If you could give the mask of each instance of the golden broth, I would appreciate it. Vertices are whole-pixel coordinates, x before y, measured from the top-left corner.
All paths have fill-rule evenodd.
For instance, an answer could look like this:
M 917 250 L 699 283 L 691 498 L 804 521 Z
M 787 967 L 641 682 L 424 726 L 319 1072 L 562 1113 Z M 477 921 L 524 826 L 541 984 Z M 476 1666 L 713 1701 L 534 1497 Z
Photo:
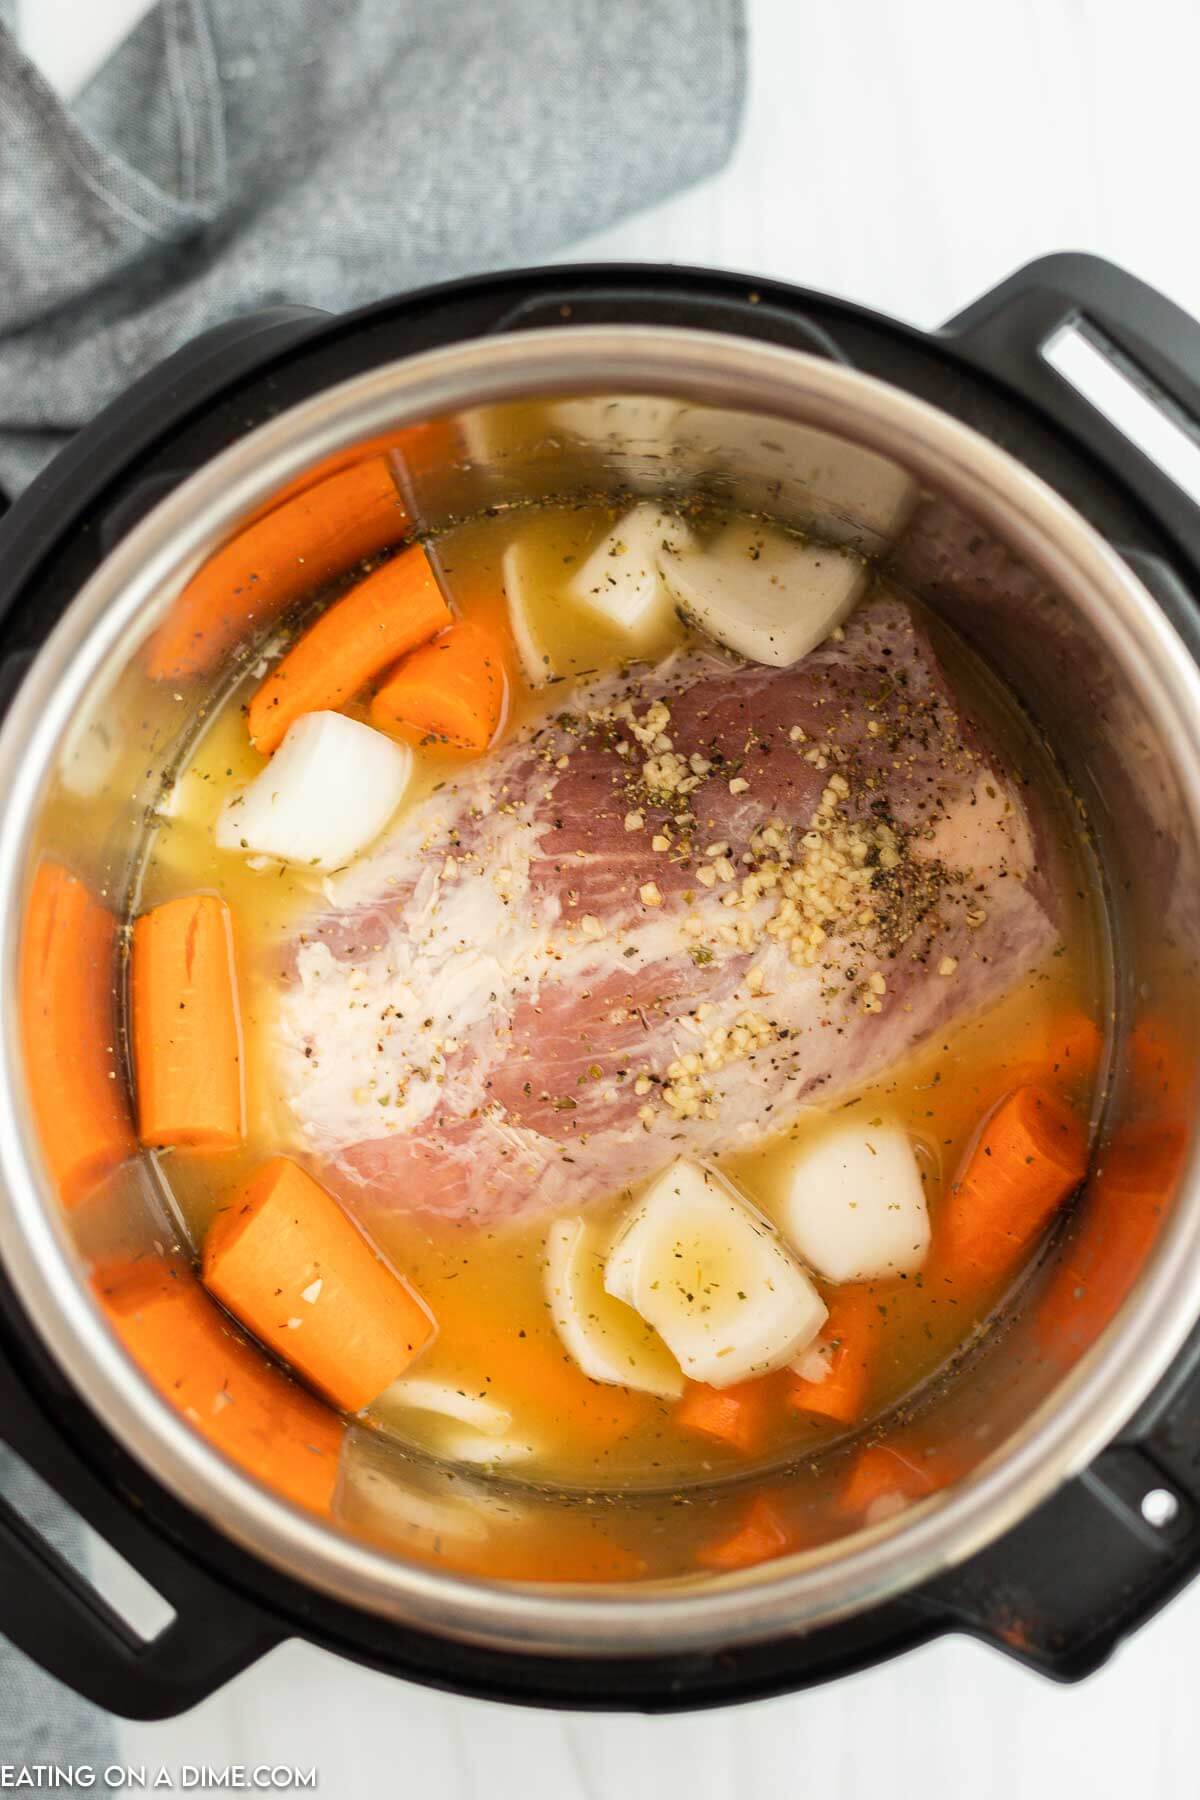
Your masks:
M 447 1380 L 467 1395 L 501 1395 L 513 1418 L 505 1437 L 537 1447 L 509 1473 L 578 1490 L 676 1489 L 747 1469 L 747 1459 L 678 1425 L 670 1402 L 644 1395 L 599 1397 L 581 1407 L 580 1383 L 548 1316 L 544 1271 L 545 1220 L 492 1227 L 444 1222 L 373 1204 L 360 1220 L 384 1254 L 415 1284 L 439 1322 L 439 1336 L 416 1365 L 420 1375 Z M 1008 765 L 1035 786 L 1054 831 L 1048 859 L 1068 913 L 1063 947 L 998 1004 L 953 1028 L 853 1096 L 829 1108 L 807 1108 L 773 1140 L 717 1161 L 769 1219 L 777 1211 L 780 1157 L 788 1144 L 818 1129 L 830 1111 L 897 1120 L 917 1144 L 935 1233 L 942 1193 L 979 1123 L 1030 1060 L 1036 1065 L 1063 1020 L 1082 1014 L 1107 1026 L 1109 982 L 1097 881 L 1077 815 L 1028 724 L 970 655 L 942 627 L 931 628 L 964 707 L 984 720 Z M 152 1159 L 182 1236 L 197 1251 L 213 1215 L 248 1171 L 289 1142 L 288 1121 L 276 1116 L 265 1064 L 277 989 L 279 948 L 321 901 L 322 879 L 316 873 L 216 850 L 211 829 L 224 798 L 263 766 L 248 740 L 243 708 L 263 669 L 248 665 L 204 720 L 170 793 L 150 815 L 131 893 L 131 913 L 196 889 L 225 897 L 235 917 L 246 1073 L 247 1136 L 243 1149 L 229 1154 L 161 1153 Z M 447 592 L 460 615 L 497 624 L 504 614 L 499 563 L 508 545 L 520 535 L 527 577 L 541 592 L 534 608 L 561 665 L 578 675 L 617 665 L 620 643 L 591 618 L 558 605 L 561 586 L 618 515 L 612 509 L 578 507 L 516 512 L 463 525 L 437 540 L 435 557 Z M 919 1389 L 980 1331 L 999 1294 L 983 1293 L 968 1308 L 937 1283 L 920 1275 L 875 1284 L 882 1327 L 866 1419 L 878 1418 Z M 793 1411 L 779 1402 L 754 1463 L 763 1469 L 809 1458 L 846 1434 L 846 1427 Z M 383 1402 L 371 1412 L 378 1429 L 437 1456 L 446 1446 L 445 1421 Z M 510 698 L 509 731 L 561 702 L 561 684 L 534 693 L 518 681 Z M 425 752 L 408 805 L 444 780 L 458 760 L 451 752 Z M 633 1196 L 627 1190 L 590 1210 L 588 1218 L 614 1230 Z M 152 709 L 171 706 L 145 681 L 134 698 L 155 730 Z M 86 833 L 86 808 L 65 797 L 61 805 Z M 1095 1092 L 1076 1092 L 1082 1110 L 1095 1110 Z M 113 1184 L 127 1198 L 131 1188 L 128 1174 Z

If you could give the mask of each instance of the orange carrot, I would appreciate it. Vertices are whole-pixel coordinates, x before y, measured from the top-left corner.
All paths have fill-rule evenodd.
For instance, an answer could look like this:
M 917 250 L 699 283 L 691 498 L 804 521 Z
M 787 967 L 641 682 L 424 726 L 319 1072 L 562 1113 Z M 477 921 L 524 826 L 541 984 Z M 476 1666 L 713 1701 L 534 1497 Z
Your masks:
M 243 1136 L 241 1049 L 231 917 L 227 904 L 213 895 L 191 895 L 164 903 L 138 918 L 133 931 L 131 962 L 132 1027 L 140 1142 L 147 1147 L 178 1146 L 209 1150 L 236 1148 Z
M 1087 1166 L 1087 1138 L 1081 1121 L 1053 1089 L 1029 1084 L 1013 1091 L 992 1111 L 945 1198 L 935 1229 L 936 1260 L 953 1276 L 967 1275 L 977 1281 L 995 1281 L 1010 1271 L 1048 1223 L 1053 1214 L 1085 1177 Z
M 373 677 L 447 625 L 452 617 L 435 580 L 426 552 L 420 545 L 411 547 L 370 574 L 330 608 L 303 635 L 256 691 L 248 710 L 249 733 L 256 748 L 267 756 L 277 748 L 291 725 L 303 714 L 320 710 L 337 710 Z
M 147 646 L 146 665 L 151 678 L 161 680 L 185 678 L 212 670 L 251 628 L 272 622 L 292 601 L 396 542 L 402 536 L 406 522 L 388 458 L 374 455 L 274 506 L 208 559 L 188 583 Z
M 1128 1078 L 1127 1103 L 1135 1122 L 1119 1121 L 1110 1141 L 1102 1146 L 1050 1280 L 1034 1306 L 1034 1322 L 1041 1347 L 1065 1367 L 1074 1362 L 1105 1328 L 1129 1292 L 1153 1246 L 1185 1159 L 1191 1128 L 1191 1096 L 1194 1079 L 1184 1034 L 1172 1018 L 1146 1011 L 1135 1021 L 1122 1050 Z
M 521 1581 L 548 1584 L 606 1584 L 637 1581 L 648 1573 L 647 1559 L 613 1538 L 606 1521 L 595 1516 L 573 1516 L 563 1508 L 560 1517 L 540 1523 L 536 1533 L 519 1529 L 506 1536 L 497 1535 L 488 1544 L 458 1552 L 452 1544 L 444 1543 L 436 1560 L 463 1573 L 474 1573 L 493 1580 Z
M 402 509 L 413 486 L 414 478 L 441 477 L 448 466 L 460 464 L 466 459 L 466 447 L 459 429 L 447 418 L 418 423 L 373 436 L 325 458 L 288 482 L 271 496 L 270 501 L 260 509 L 259 517 L 350 467 L 374 458 L 385 459 L 391 464 Z
M 722 1390 L 701 1382 L 688 1381 L 684 1396 L 674 1410 L 674 1421 L 685 1429 L 698 1432 L 744 1455 L 754 1454 L 759 1449 L 768 1432 L 772 1412 L 778 1410 L 779 1385 L 768 1377 L 740 1382 Z
M 1190 1112 L 1196 1083 L 1195 1057 L 1177 1025 L 1172 1020 L 1150 1013 L 1139 1018 L 1130 1030 L 1126 1050 L 1134 1102 L 1143 1113 L 1161 1117 L 1168 1114 L 1174 1116 Z
M 207 1287 L 256 1337 L 344 1411 L 359 1412 L 398 1377 L 434 1334 L 434 1322 L 411 1288 L 389 1268 L 328 1192 L 296 1164 L 281 1156 L 265 1164 L 212 1223 L 203 1247 L 202 1276 Z
M 192 1269 L 180 1258 L 147 1257 L 105 1265 L 93 1272 L 93 1287 L 121 1341 L 152 1384 L 200 1433 L 246 1471 L 296 1503 L 327 1514 L 333 1497 L 345 1425 L 324 1403 L 311 1396 L 249 1344 L 223 1312 L 205 1294 Z
M 50 1172 L 64 1205 L 74 1207 L 114 1168 L 134 1153 L 136 1147 L 115 1050 L 113 969 L 116 923 L 111 913 L 91 897 L 84 884 L 57 863 L 46 860 L 37 869 L 25 913 L 20 960 L 20 1002 L 24 1051 L 34 1116 Z
M 474 1291 L 467 1293 L 451 1282 L 438 1290 L 439 1348 L 454 1356 L 454 1366 L 465 1378 L 469 1369 L 487 1370 L 487 1394 L 498 1403 L 539 1422 L 560 1441 L 600 1455 L 655 1414 L 655 1402 L 647 1395 L 587 1378 L 547 1328 L 547 1317 L 541 1301 L 529 1316 L 498 1299 L 493 1302 Z
M 759 1494 L 745 1508 L 741 1522 L 732 1532 L 700 1548 L 695 1555 L 699 1566 L 718 1571 L 731 1571 L 752 1566 L 777 1557 L 797 1547 L 796 1536 L 777 1506 L 769 1497 Z
M 1022 1083 L 1044 1079 L 1048 1075 L 1063 1084 L 1094 1079 L 1104 1051 L 1104 1034 L 1097 1022 L 1077 1007 L 1068 1006 L 1048 1020 L 1042 1019 L 1017 1041 L 1005 1059 L 1005 1067 L 1011 1072 L 1009 1078 Z
M 814 1347 L 827 1363 L 824 1377 L 814 1380 L 792 1372 L 787 1390 L 787 1403 L 796 1411 L 814 1414 L 848 1425 L 860 1419 L 864 1410 L 879 1342 L 882 1311 L 875 1286 L 858 1283 L 836 1288 L 828 1298 L 829 1316 Z
M 417 422 L 393 433 L 391 443 L 392 461 L 396 471 L 399 491 L 417 519 L 429 511 L 428 502 L 432 497 L 434 511 L 444 512 L 447 470 L 461 468 L 473 460 L 460 423 L 444 417 Z
M 1036 1304 L 1034 1318 L 1040 1345 L 1067 1367 L 1098 1337 L 1132 1287 L 1154 1243 L 1187 1152 L 1188 1130 L 1182 1123 L 1142 1123 L 1120 1129 L 1110 1144 L 1101 1151 L 1052 1277 Z
M 265 516 L 298 496 L 324 484 L 334 477 L 348 470 L 380 462 L 388 463 L 395 484 L 403 523 L 408 525 L 393 451 L 398 435 L 392 432 L 364 440 L 326 457 L 304 470 L 277 489 L 256 510 L 246 524 Z M 393 499 L 389 507 L 394 516 L 396 503 Z M 375 470 L 371 470 L 372 481 L 380 473 Z
M 852 1462 L 848 1476 L 838 1496 L 838 1509 L 844 1512 L 861 1516 L 880 1502 L 887 1502 L 887 1511 L 900 1510 L 902 1504 L 928 1495 L 944 1484 L 937 1470 L 883 1444 L 876 1444 L 863 1447 Z
M 1150 1011 L 1136 1019 L 1123 1049 L 1128 1075 L 1128 1104 L 1135 1122 L 1118 1122 L 1110 1141 L 1102 1146 L 1052 1276 L 1035 1304 L 1034 1323 L 1041 1347 L 1063 1366 L 1070 1366 L 1097 1338 L 1131 1290 L 1155 1242 L 1185 1160 L 1191 1128 L 1191 1094 L 1194 1081 L 1185 1038 L 1174 1020 Z
M 478 624 L 464 621 L 455 623 L 428 644 L 407 657 L 377 692 L 371 706 L 371 723 L 381 730 L 412 738 L 422 743 L 477 753 L 489 748 L 506 710 L 508 683 L 503 646 L 497 636 Z

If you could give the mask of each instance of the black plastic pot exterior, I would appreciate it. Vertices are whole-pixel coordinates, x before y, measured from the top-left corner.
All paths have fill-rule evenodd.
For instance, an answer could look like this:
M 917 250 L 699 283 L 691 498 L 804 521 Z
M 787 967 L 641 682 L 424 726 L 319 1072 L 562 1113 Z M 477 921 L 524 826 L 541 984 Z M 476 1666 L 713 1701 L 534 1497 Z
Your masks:
M 1188 1580 L 1200 1563 L 1200 1331 L 1116 1444 L 998 1544 L 898 1601 L 808 1635 L 710 1654 L 607 1659 L 515 1656 L 413 1632 L 315 1593 L 238 1550 L 157 1485 L 102 1427 L 42 1348 L 0 1271 L 0 1435 L 165 1595 L 178 1616 L 158 1638 L 143 1644 L 12 1510 L 0 1505 L 0 1630 L 62 1680 L 112 1711 L 146 1719 L 184 1711 L 282 1639 L 295 1634 L 373 1666 L 434 1686 L 528 1704 L 662 1711 L 747 1700 L 831 1679 L 949 1630 L 969 1631 L 1061 1680 L 1084 1676 Z M 1044 361 L 1040 348 L 1061 325 L 1085 321 L 1180 414 L 1200 420 L 1200 325 L 1124 272 L 1085 256 L 1058 256 L 1030 265 L 936 334 L 923 334 L 820 294 L 703 271 L 611 266 L 540 270 L 451 284 L 338 318 L 289 307 L 239 320 L 205 335 L 148 376 L 83 431 L 0 522 L 0 701 L 7 701 L 55 618 L 121 536 L 175 485 L 237 438 L 301 400 L 381 363 L 473 337 L 537 327 L 608 323 L 687 325 L 765 339 L 849 363 L 929 402 L 993 440 L 1050 484 L 1127 559 L 1194 649 L 1200 653 L 1200 510 Z M 1174 1498 L 1174 1516 L 1158 1526 L 1142 1516 L 1142 1497 L 1157 1488 Z

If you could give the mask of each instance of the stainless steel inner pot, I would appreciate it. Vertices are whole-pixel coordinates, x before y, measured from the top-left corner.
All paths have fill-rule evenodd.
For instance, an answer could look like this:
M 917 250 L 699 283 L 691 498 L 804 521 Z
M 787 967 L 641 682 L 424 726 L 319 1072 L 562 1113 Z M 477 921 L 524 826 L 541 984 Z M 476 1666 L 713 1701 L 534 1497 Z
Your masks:
M 575 493 L 692 491 L 854 544 L 891 566 L 983 653 L 1050 737 L 1094 830 L 1113 908 L 1119 1021 L 1159 995 L 1184 1024 L 1198 1016 L 1188 955 L 1200 941 L 1200 672 L 1145 588 L 1072 509 L 1006 454 L 939 411 L 857 371 L 780 348 L 692 330 L 615 326 L 492 337 L 395 363 L 321 394 L 250 434 L 188 480 L 125 538 L 77 597 L 39 654 L 0 732 L 0 892 L 4 992 L 16 993 L 19 922 L 48 792 L 93 719 L 104 719 L 122 672 L 195 567 L 288 482 L 358 444 L 377 446 L 416 424 L 441 420 L 461 451 L 414 467 L 408 503 L 423 532 L 480 509 Z M 27 1103 L 17 1008 L 5 1008 L 0 1089 L 0 1254 L 36 1332 L 104 1425 L 169 1490 L 247 1551 L 317 1589 L 394 1620 L 492 1647 L 581 1655 L 700 1649 L 810 1630 L 907 1590 L 998 1537 L 1098 1454 L 1166 1371 L 1200 1313 L 1200 1190 L 1193 1145 L 1150 1254 L 1110 1325 L 1066 1374 L 1006 1349 L 999 1375 L 981 1381 L 970 1414 L 993 1421 L 980 1465 L 949 1490 L 845 1541 L 736 1575 L 602 1590 L 505 1585 L 447 1575 L 390 1554 L 294 1508 L 227 1462 L 157 1395 L 117 1342 L 89 1293 L 82 1256 L 47 1178 Z M 132 834 L 157 772 L 147 770 L 147 791 L 96 798 Z M 1118 1063 L 1103 1130 L 1119 1131 L 1128 1085 Z M 186 736 L 195 702 L 180 696 L 176 740 Z

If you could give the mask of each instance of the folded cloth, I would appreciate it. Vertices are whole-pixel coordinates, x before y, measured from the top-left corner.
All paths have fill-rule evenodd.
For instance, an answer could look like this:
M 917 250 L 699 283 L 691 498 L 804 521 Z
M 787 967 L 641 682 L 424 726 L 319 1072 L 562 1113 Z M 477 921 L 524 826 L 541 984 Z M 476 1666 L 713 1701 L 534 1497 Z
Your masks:
M 110 1716 L 49 1677 L 11 1646 L 0 1641 L 0 1764 L 18 1771 L 85 1766 L 98 1772 L 114 1760 L 117 1740 Z M 0 1492 L 19 1518 L 42 1535 L 67 1566 L 82 1570 L 87 1558 L 78 1520 L 29 1468 L 0 1444 Z M 16 1773 L 2 1785 L 17 1785 Z M 3 1622 L 3 1605 L 0 1601 L 0 1626 Z M 50 1785 L 49 1777 L 43 1777 L 41 1785 Z
M 68 109 L 0 26 L 0 487 L 15 493 L 80 425 L 135 377 L 211 323 L 283 300 L 339 310 L 429 281 L 538 259 L 717 170 L 737 132 L 743 84 L 742 0 L 510 0 L 501 8 L 476 0 L 162 0 Z
M 162 0 L 68 109 L 16 47 L 10 0 L 0 0 L 0 490 L 13 495 L 95 411 L 145 370 L 212 323 L 281 300 L 340 310 L 431 280 L 538 259 L 717 170 L 728 154 L 737 128 L 744 81 L 740 0 L 441 0 Z M 0 1645 L 0 1760 L 15 1765 L 101 1764 L 113 1755 L 112 1723 Z M 78 1527 L 0 1447 L 0 1491 L 74 1563 L 83 1555 Z

